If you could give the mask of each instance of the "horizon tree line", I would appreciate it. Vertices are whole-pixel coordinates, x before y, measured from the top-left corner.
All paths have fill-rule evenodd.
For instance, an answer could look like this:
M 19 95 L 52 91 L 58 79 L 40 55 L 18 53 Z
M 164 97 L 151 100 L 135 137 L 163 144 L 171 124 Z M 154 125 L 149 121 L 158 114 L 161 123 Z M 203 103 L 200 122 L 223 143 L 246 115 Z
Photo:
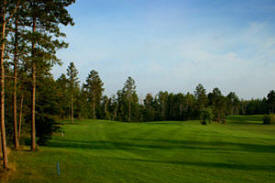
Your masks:
M 275 92 L 272 90 L 264 99 L 256 99 L 246 100 L 240 99 L 233 91 L 224 96 L 219 88 L 214 88 L 211 92 L 207 93 L 206 90 L 202 84 L 198 84 L 193 93 L 170 93 L 166 91 L 161 91 L 154 96 L 149 92 L 141 103 L 136 91 L 136 87 L 134 79 L 130 77 L 127 78 L 122 89 L 117 91 L 116 95 L 109 96 L 103 95 L 104 90 L 103 86 L 104 84 L 100 78 L 98 72 L 93 69 L 89 74 L 86 80 L 82 85 L 76 84 L 74 89 L 76 98 L 75 105 L 74 118 L 83 119 L 87 118 L 92 119 L 101 119 L 121 121 L 132 122 L 160 121 L 167 120 L 197 120 L 201 118 L 202 111 L 211 111 L 213 114 L 213 120 L 219 123 L 226 123 L 226 115 L 241 114 L 259 114 L 274 113 Z M 60 115 L 61 119 L 68 119 L 66 115 L 63 114 L 69 104 L 64 104 L 65 101 L 69 96 L 63 98 L 64 100 L 59 107 L 62 115 Z M 71 82 L 63 73 L 57 80 L 57 82 L 62 83 Z M 68 85 L 62 84 L 60 90 L 64 91 L 63 94 L 69 93 L 71 89 Z M 74 63 L 69 63 L 69 69 L 73 64 Z

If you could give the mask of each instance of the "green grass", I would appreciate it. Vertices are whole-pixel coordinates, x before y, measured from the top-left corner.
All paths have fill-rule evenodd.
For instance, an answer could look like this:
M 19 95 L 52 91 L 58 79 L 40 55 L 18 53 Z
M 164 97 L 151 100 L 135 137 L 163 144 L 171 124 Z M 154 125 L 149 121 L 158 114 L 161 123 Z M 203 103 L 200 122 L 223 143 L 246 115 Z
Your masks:
M 157 183 L 208 182 L 215 183 L 232 182 L 236 183 L 253 182 L 275 182 L 275 126 L 267 126 L 261 125 L 261 116 L 229 116 L 226 125 L 213 123 L 207 126 L 200 125 L 199 121 L 177 122 L 128 123 L 104 121 L 97 121 L 87 120 L 79 121 L 75 124 L 67 124 L 63 126 L 65 133 L 64 137 L 60 135 L 55 135 L 47 147 L 40 147 L 39 152 L 32 152 L 24 151 L 11 153 L 10 162 L 16 162 L 16 171 L 10 178 L 8 182 L 51 182 L 66 183 L 70 182 L 105 183 L 113 182 L 118 183 L 145 182 Z M 57 176 L 56 169 L 57 160 L 61 164 L 61 176 Z

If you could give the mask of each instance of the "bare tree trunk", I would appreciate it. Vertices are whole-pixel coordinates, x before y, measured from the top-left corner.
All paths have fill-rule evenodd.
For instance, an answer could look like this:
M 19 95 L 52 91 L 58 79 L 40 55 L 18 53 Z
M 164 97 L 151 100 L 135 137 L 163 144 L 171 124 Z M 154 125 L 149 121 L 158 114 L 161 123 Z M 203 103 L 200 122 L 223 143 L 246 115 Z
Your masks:
M 3 1 L 2 14 L 2 33 L 1 31 L 2 36 L 0 42 L 1 40 L 1 57 L 0 55 L 1 62 L 0 60 L 1 66 L 1 142 L 2 146 L 3 162 L 3 168 L 6 169 L 8 168 L 8 161 L 6 145 L 6 140 L 5 121 L 5 73 L 4 62 L 5 44 L 6 19 L 5 14 L 6 16 L 5 8 L 6 4 L 6 0 Z
M 36 150 L 36 136 L 35 119 L 35 113 L 36 95 L 36 65 L 34 57 L 35 55 L 34 51 L 35 47 L 35 43 L 33 39 L 32 46 L 32 55 L 33 59 L 32 64 L 32 97 L 32 129 L 31 138 L 32 142 L 31 146 L 31 150 L 34 151 Z M 36 18 L 33 18 L 33 23 L 32 32 L 34 33 L 36 30 Z
M 18 58 L 17 54 L 18 42 L 18 32 L 17 34 L 18 28 L 18 19 L 17 17 L 15 24 L 15 36 L 14 53 L 14 84 L 13 99 L 13 103 L 14 121 L 14 141 L 15 149 L 18 150 L 19 148 L 19 143 L 18 136 L 17 131 L 18 133 L 17 126 L 17 68 Z
M 19 122 L 18 135 L 18 141 L 19 141 L 21 134 L 21 128 L 22 122 L 22 118 L 23 104 L 24 97 L 22 94 L 21 98 L 20 107 Z

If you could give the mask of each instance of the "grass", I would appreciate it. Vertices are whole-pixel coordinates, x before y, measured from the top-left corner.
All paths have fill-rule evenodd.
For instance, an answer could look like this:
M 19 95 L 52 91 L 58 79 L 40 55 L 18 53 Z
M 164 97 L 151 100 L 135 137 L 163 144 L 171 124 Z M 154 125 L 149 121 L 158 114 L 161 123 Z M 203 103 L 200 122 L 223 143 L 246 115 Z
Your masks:
M 39 152 L 18 151 L 10 153 L 10 162 L 16 162 L 16 172 L 6 181 L 10 183 L 25 182 L 64 182 L 111 183 L 109 182 L 121 183 L 144 182 L 161 183 L 204 182 L 219 183 L 270 182 L 275 182 L 275 126 L 269 126 L 261 125 L 261 116 L 230 116 L 226 125 L 212 123 L 211 125 L 203 126 L 198 121 L 172 122 L 131 123 L 85 120 L 72 124 L 63 125 L 65 136 L 56 135 L 46 147 L 40 147 Z M 59 160 L 62 175 L 57 176 L 56 165 Z

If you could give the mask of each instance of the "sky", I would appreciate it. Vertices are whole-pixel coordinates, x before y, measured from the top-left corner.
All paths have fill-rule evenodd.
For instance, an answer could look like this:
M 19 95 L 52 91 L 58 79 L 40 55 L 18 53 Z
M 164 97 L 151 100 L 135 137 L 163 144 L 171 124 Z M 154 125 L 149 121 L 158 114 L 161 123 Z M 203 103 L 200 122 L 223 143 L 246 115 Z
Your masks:
M 54 67 L 52 72 L 56 78 L 65 73 L 69 63 L 74 62 L 79 72 L 79 79 L 83 83 L 91 70 L 97 70 L 104 83 L 105 94 L 110 96 L 122 88 L 129 75 L 136 81 L 137 91 L 140 97 L 144 97 L 148 93 L 156 94 L 160 91 L 179 92 L 185 93 L 189 92 L 193 93 L 196 86 L 201 82 L 208 92 L 217 87 L 226 95 L 231 91 L 236 92 L 238 96 L 245 99 L 265 97 L 270 90 L 275 89 L 275 0 L 269 0 L 144 0 L 77 0 L 75 4 L 69 7 L 69 11 L 75 22 L 74 26 L 61 28 L 67 35 L 66 41 L 71 45 L 66 49 L 59 50 L 57 55 L 61 58 L 63 65 Z

